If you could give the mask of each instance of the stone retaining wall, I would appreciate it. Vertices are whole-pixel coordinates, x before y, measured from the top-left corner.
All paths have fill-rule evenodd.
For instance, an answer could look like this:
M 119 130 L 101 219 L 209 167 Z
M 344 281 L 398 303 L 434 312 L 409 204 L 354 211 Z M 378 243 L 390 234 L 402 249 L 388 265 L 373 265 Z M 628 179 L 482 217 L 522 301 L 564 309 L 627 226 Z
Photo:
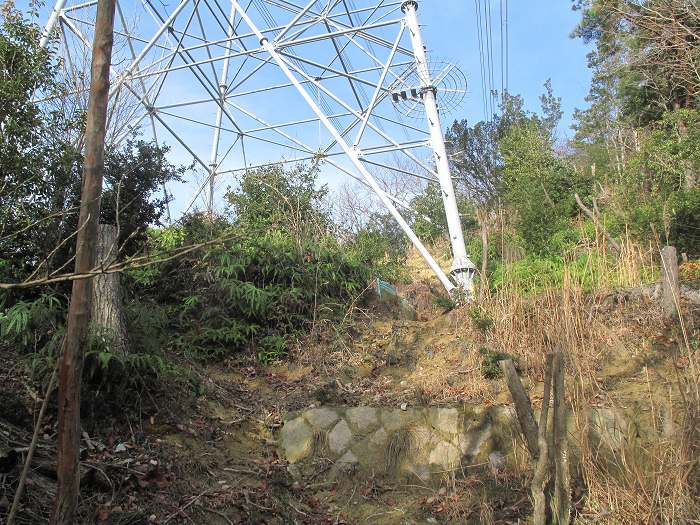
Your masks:
M 289 415 L 278 436 L 280 451 L 290 464 L 290 472 L 296 476 L 304 476 L 306 466 L 312 467 L 315 460 L 330 461 L 333 465 L 331 475 L 362 472 L 368 475 L 382 475 L 396 478 L 416 476 L 425 481 L 436 475 L 458 470 L 471 465 L 483 465 L 497 471 L 507 467 L 513 459 L 513 444 L 522 441 L 514 408 L 506 406 L 447 408 L 421 407 L 402 409 L 362 407 L 335 407 L 325 406 Z M 601 455 L 610 454 L 613 458 L 616 451 L 643 435 L 636 415 L 611 408 L 590 408 L 577 426 L 572 413 L 569 420 L 572 460 L 576 462 L 577 448 L 584 441 Z M 663 425 L 662 432 L 672 434 L 673 424 Z
M 517 423 L 510 407 L 490 407 L 465 409 L 439 408 L 382 409 L 367 407 L 322 407 L 295 414 L 285 422 L 279 437 L 280 448 L 291 465 L 313 457 L 323 457 L 333 461 L 337 470 L 348 471 L 359 469 L 377 474 L 387 474 L 400 477 L 414 475 L 425 481 L 435 474 L 448 472 L 470 464 L 503 462 L 511 446 Z

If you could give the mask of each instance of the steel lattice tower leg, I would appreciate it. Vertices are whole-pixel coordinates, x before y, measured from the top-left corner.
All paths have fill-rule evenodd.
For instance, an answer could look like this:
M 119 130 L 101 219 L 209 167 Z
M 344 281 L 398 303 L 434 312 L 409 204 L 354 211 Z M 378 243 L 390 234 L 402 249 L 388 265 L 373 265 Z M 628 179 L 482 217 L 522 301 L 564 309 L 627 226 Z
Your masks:
M 421 95 L 424 105 L 431 138 L 431 144 L 434 154 L 446 216 L 453 256 L 453 262 L 450 271 L 458 286 L 469 295 L 473 294 L 473 280 L 476 270 L 474 263 L 470 260 L 466 248 L 455 193 L 450 171 L 449 161 L 441 125 L 436 96 L 436 89 L 432 81 L 428 65 L 426 53 L 417 16 L 418 4 L 417 0 L 407 0 L 402 5 L 402 10 L 405 14 L 416 62 L 417 69 L 422 82 Z

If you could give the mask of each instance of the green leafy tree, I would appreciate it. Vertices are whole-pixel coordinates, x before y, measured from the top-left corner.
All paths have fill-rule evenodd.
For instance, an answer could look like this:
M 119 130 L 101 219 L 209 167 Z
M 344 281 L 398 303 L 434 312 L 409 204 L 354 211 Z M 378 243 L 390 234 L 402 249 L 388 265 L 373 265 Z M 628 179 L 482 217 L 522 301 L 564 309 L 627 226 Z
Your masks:
M 12 281 L 28 274 L 36 265 L 50 257 L 51 252 L 69 232 L 64 227 L 67 216 L 77 211 L 71 208 L 79 187 L 76 162 L 81 156 L 74 146 L 63 139 L 68 134 L 63 131 L 79 125 L 35 100 L 42 98 L 62 95 L 63 87 L 56 77 L 58 62 L 56 57 L 38 45 L 40 32 L 37 26 L 24 19 L 7 2 L 3 7 L 0 24 L 0 279 Z M 47 266 L 52 266 L 52 260 L 47 260 Z
M 552 156 L 551 146 L 535 122 L 514 129 L 502 140 L 501 145 L 504 158 L 504 199 L 516 212 L 515 222 L 521 235 L 533 251 L 542 252 L 548 249 L 549 241 L 555 232 L 565 227 L 574 210 L 573 192 L 570 184 L 572 171 L 565 162 Z
M 374 275 L 388 281 L 399 281 L 402 277 L 401 269 L 405 260 L 410 241 L 392 216 L 387 213 L 373 213 L 368 219 L 366 223 L 346 244 L 348 251 L 361 263 L 371 269 Z
M 554 95 L 551 79 L 549 79 L 544 83 L 545 92 L 540 98 L 542 115 L 539 119 L 540 129 L 545 136 L 552 138 L 556 137 L 556 129 L 560 122 L 563 115 L 561 108 L 561 98 Z
M 47 275 L 60 268 L 69 268 L 75 245 L 68 240 L 77 227 L 82 161 L 82 153 L 70 138 L 80 134 L 83 126 L 82 117 L 72 119 L 50 104 L 36 101 L 65 96 L 65 86 L 60 82 L 58 57 L 49 50 L 39 47 L 40 30 L 36 25 L 26 20 L 8 4 L 4 4 L 0 29 L 0 277 L 4 282 L 18 281 L 37 271 L 38 276 Z M 122 148 L 108 150 L 105 160 L 105 190 L 102 203 L 102 221 L 115 225 L 119 209 L 120 242 L 125 243 L 121 254 L 132 255 L 144 247 L 146 227 L 159 224 L 166 205 L 166 198 L 156 195 L 162 185 L 169 181 L 178 180 L 185 169 L 173 166 L 164 159 L 168 150 L 140 141 L 130 141 Z
M 675 245 L 682 251 L 694 256 L 700 255 L 700 189 L 688 184 L 687 180 L 700 170 L 700 112 L 696 110 L 680 110 L 667 113 L 642 137 L 639 152 L 630 159 L 626 171 L 625 183 L 621 190 L 625 211 L 624 218 L 640 237 L 650 238 L 654 230 L 662 236 L 662 241 Z
M 588 99 L 590 108 L 576 113 L 574 147 L 580 172 L 594 164 L 598 169 L 600 181 L 604 183 L 612 197 L 609 201 L 616 220 L 628 224 L 639 238 L 648 239 L 655 231 L 663 236 L 662 241 L 675 244 L 689 253 L 698 253 L 696 234 L 698 166 L 697 110 L 700 99 L 700 77 L 696 74 L 700 61 L 700 12 L 695 2 L 655 0 L 574 0 L 574 8 L 581 10 L 582 20 L 572 35 L 594 45 L 588 60 L 594 77 Z
M 492 204 L 498 199 L 502 180 L 502 158 L 498 141 L 513 127 L 525 121 L 527 117 L 522 98 L 505 93 L 501 102 L 501 112 L 488 122 L 481 121 L 470 127 L 467 120 L 455 121 L 446 134 L 455 186 L 457 192 L 482 206 Z
M 501 153 L 503 157 L 503 181 L 502 188 L 504 201 L 515 213 L 514 222 L 519 234 L 526 243 L 528 249 L 537 254 L 558 253 L 563 235 L 557 233 L 570 229 L 571 219 L 579 213 L 574 198 L 575 192 L 585 197 L 591 192 L 591 181 L 589 177 L 577 173 L 569 159 L 554 153 L 555 131 L 562 114 L 560 107 L 560 99 L 554 96 L 551 85 L 548 80 L 545 84 L 545 94 L 541 97 L 542 115 L 531 115 L 510 128 L 500 142 Z
M 582 11 L 582 20 L 573 35 L 596 44 L 595 66 L 598 71 L 606 71 L 616 81 L 616 96 L 620 99 L 622 112 L 636 127 L 660 119 L 664 111 L 697 107 L 700 94 L 700 78 L 696 73 L 700 64 L 700 13 L 695 2 L 671 0 L 573 0 L 574 8 Z
M 429 183 L 423 192 L 412 199 L 411 207 L 415 214 L 413 229 L 418 236 L 429 241 L 434 241 L 442 237 L 447 237 L 448 229 L 441 189 L 438 183 Z M 473 208 L 467 194 L 457 193 L 457 203 L 463 228 L 468 229 L 472 228 L 475 224 Z
M 106 187 L 103 192 L 101 207 L 101 223 L 118 225 L 120 234 L 119 241 L 122 256 L 133 255 L 143 249 L 147 240 L 147 229 L 152 226 L 160 226 L 167 209 L 169 197 L 165 195 L 163 189 L 167 183 L 179 181 L 188 168 L 184 166 L 177 167 L 169 163 L 167 159 L 168 148 L 145 142 L 129 140 L 122 148 L 109 150 L 105 157 L 105 179 Z
M 371 231 L 366 232 L 367 237 L 341 243 L 336 235 L 325 206 L 325 187 L 317 187 L 315 171 L 301 167 L 290 170 L 276 167 L 249 172 L 237 189 L 228 192 L 231 215 L 212 218 L 201 215 L 188 216 L 177 229 L 177 235 L 154 235 L 154 241 L 182 243 L 213 238 L 230 238 L 230 241 L 189 253 L 186 257 L 163 264 L 156 276 L 152 273 L 135 275 L 142 300 L 149 298 L 170 310 L 171 328 L 177 335 L 173 343 L 180 350 L 202 358 L 220 358 L 237 352 L 252 351 L 264 362 L 283 357 L 293 346 L 295 341 L 318 323 L 344 315 L 349 304 L 355 301 L 386 262 L 385 243 L 378 249 Z
M 309 235 L 315 230 L 323 231 L 329 227 L 330 223 L 329 215 L 324 206 L 324 200 L 327 194 L 327 187 L 316 187 L 317 171 L 303 166 L 287 170 L 279 166 L 275 166 L 250 171 L 244 176 L 238 189 L 228 192 L 227 197 L 236 225 L 254 231 L 258 231 L 273 228 L 283 228 L 300 236 Z

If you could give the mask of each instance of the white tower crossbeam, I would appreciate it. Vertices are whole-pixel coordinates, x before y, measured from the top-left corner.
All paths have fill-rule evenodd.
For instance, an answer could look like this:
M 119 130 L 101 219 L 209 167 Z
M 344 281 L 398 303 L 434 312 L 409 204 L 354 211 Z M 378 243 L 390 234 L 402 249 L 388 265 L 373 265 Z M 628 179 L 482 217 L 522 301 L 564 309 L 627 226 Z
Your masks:
M 150 132 L 159 145 L 174 141 L 172 154 L 177 162 L 195 161 L 198 179 L 185 181 L 178 191 L 169 189 L 166 195 L 178 195 L 174 205 L 179 214 L 204 209 L 213 214 L 222 201 L 221 184 L 236 185 L 237 177 L 252 170 L 300 163 L 321 169 L 325 177 L 350 177 L 373 191 L 428 264 L 447 291 L 471 292 L 475 268 L 467 256 L 440 120 L 441 87 L 445 78 L 454 78 L 453 66 L 431 72 L 421 34 L 416 0 L 176 0 L 168 5 L 150 0 L 118 0 L 111 88 L 110 141 L 116 145 L 137 131 Z M 41 36 L 41 46 L 54 46 L 65 59 L 63 63 L 75 80 L 66 96 L 79 105 L 86 95 L 80 68 L 91 48 L 96 1 L 57 0 Z M 440 184 L 454 260 L 448 272 L 436 262 L 397 207 L 410 211 L 410 197 L 420 194 L 427 182 Z M 393 196 L 382 183 L 382 172 L 412 177 L 415 184 L 404 197 Z M 422 104 L 426 115 L 418 121 L 408 119 Z M 398 92 L 410 111 L 406 112 L 397 103 Z M 464 91 L 458 83 L 444 92 Z

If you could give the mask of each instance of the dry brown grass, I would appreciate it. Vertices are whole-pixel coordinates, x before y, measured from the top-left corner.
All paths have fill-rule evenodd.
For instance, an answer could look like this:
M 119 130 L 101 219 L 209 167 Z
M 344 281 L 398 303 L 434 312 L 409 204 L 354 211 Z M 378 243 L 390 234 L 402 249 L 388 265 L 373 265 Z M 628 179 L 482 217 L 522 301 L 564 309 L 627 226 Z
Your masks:
M 366 338 L 315 362 L 334 372 L 344 368 L 376 367 L 377 377 L 357 378 L 343 386 L 367 403 L 397 406 L 400 401 L 410 401 L 408 388 L 418 387 L 433 403 L 509 403 L 502 381 L 483 378 L 479 348 L 514 355 L 536 406 L 540 403 L 545 355 L 555 344 L 568 354 L 568 396 L 574 411 L 575 430 L 572 445 L 577 456 L 576 522 L 612 524 L 700 523 L 698 460 L 700 392 L 696 351 L 691 344 L 697 336 L 687 324 L 675 327 L 664 326 L 659 305 L 642 292 L 642 288 L 662 274 L 658 269 L 658 247 L 641 247 L 625 239 L 619 257 L 607 257 L 605 244 L 595 240 L 577 249 L 577 264 L 565 265 L 562 286 L 536 294 L 525 294 L 514 281 L 495 293 L 482 294 L 477 303 L 423 323 L 374 321 L 365 333 Z M 590 423 L 585 413 L 593 407 L 621 411 L 632 422 L 619 447 L 609 450 L 578 436 L 587 436 Z M 400 377 L 381 374 L 388 354 L 394 351 L 403 356 L 409 347 L 416 360 L 409 365 L 400 364 Z M 471 312 L 475 308 L 491 322 L 489 328 L 479 327 Z M 461 517 L 481 511 L 483 522 L 489 522 L 489 509 L 463 508 Z M 427 277 L 413 257 L 413 276 Z M 583 273 L 579 261 L 586 260 Z
M 400 465 L 406 456 L 409 456 L 413 447 L 413 436 L 410 429 L 400 429 L 392 433 L 388 443 L 385 456 L 386 460 L 386 472 L 394 472 Z
M 667 333 L 658 305 L 638 296 L 627 305 L 616 305 L 611 295 L 613 289 L 640 286 L 650 274 L 651 253 L 628 242 L 624 242 L 623 253 L 616 261 L 600 256 L 599 245 L 589 246 L 590 271 L 597 275 L 598 293 L 585 293 L 573 273 L 565 270 L 563 287 L 533 296 L 524 296 L 510 287 L 507 293 L 484 294 L 479 305 L 494 321 L 486 341 L 494 350 L 517 355 L 524 373 L 535 383 L 543 376 L 544 355 L 556 345 L 568 353 L 570 367 L 569 396 L 576 414 L 577 435 L 587 435 L 585 410 L 593 405 L 625 409 L 632 402 L 644 407 L 619 449 L 603 451 L 582 438 L 578 444 L 579 475 L 585 487 L 584 498 L 577 504 L 580 522 L 617 524 L 700 523 L 698 460 L 700 433 L 698 422 L 699 395 L 696 353 L 691 345 L 691 335 L 683 317 L 674 340 L 675 346 L 662 361 L 651 365 L 657 381 L 651 382 L 644 352 L 645 343 Z
M 608 454 L 602 460 L 600 450 L 584 446 L 581 450 L 580 474 L 588 492 L 579 518 L 581 522 L 618 524 L 697 523 L 700 512 L 693 477 L 697 475 L 696 468 L 697 452 L 684 434 L 677 436 L 643 440 L 635 439 L 626 440 L 623 447 Z M 684 429 L 697 433 L 696 422 Z
M 460 309 L 441 322 L 454 330 L 452 334 L 436 321 L 433 340 L 445 343 L 445 350 L 434 357 L 420 359 L 411 380 L 429 392 L 435 401 L 506 402 L 499 384 L 480 376 L 481 355 L 474 351 L 479 347 L 514 355 L 538 405 L 546 353 L 555 345 L 569 354 L 569 398 L 575 413 L 576 436 L 588 436 L 589 422 L 585 414 L 592 406 L 622 411 L 632 422 L 616 450 L 604 450 L 583 438 L 574 444 L 579 458 L 577 475 L 584 487 L 576 504 L 579 522 L 616 524 L 700 523 L 700 478 L 698 464 L 700 453 L 700 395 L 697 356 L 691 342 L 693 335 L 682 314 L 680 326 L 673 328 L 664 326 L 659 305 L 642 292 L 642 287 L 664 275 L 658 268 L 658 246 L 640 246 L 624 238 L 620 256 L 609 257 L 601 237 L 576 248 L 577 265 L 565 264 L 562 286 L 536 294 L 529 294 L 506 272 L 506 284 L 496 293 L 482 293 L 477 304 Z M 493 323 L 488 330 L 478 329 L 469 312 L 475 307 Z M 450 337 L 470 343 L 470 351 L 460 354 L 460 344 L 452 344 Z M 456 386 L 450 381 L 452 372 L 458 370 L 464 379 Z M 677 301 L 680 312 L 684 305 Z

